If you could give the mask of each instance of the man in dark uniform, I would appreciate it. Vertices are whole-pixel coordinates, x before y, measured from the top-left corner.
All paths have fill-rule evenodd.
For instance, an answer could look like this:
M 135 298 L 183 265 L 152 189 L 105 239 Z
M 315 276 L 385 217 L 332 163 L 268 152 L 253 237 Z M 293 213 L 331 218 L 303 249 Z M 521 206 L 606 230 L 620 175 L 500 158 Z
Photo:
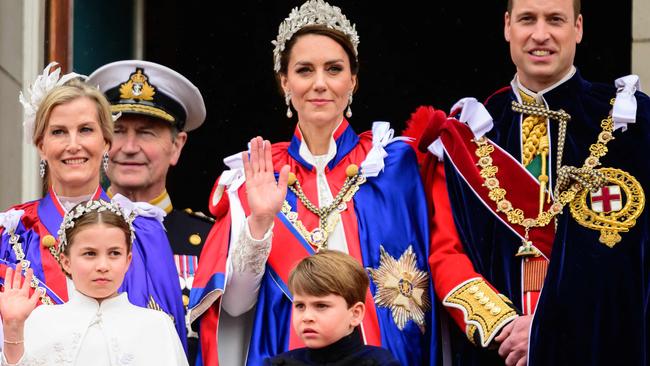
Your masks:
M 175 259 L 186 312 L 193 280 L 203 243 L 212 225 L 212 219 L 188 209 L 184 210 L 175 210 L 165 186 L 168 169 L 177 163 L 188 136 L 187 132 L 200 127 L 206 116 L 204 101 L 198 89 L 182 75 L 164 66 L 150 62 L 133 60 L 109 63 L 90 75 L 88 82 L 92 85 L 98 85 L 110 101 L 113 113 L 122 113 L 115 123 L 114 137 L 109 157 L 108 177 L 110 181 L 109 196 L 119 193 L 134 201 L 148 202 L 161 208 L 167 213 L 164 223 Z M 191 366 L 195 361 L 198 337 L 188 324 L 188 358 Z

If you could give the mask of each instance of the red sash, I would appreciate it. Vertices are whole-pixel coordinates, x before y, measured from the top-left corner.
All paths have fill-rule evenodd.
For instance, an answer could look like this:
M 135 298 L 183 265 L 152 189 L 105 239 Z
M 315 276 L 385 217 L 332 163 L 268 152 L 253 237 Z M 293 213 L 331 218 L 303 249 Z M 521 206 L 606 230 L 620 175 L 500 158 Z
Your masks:
M 497 211 L 495 202 L 489 198 L 489 189 L 483 185 L 484 181 L 480 174 L 480 168 L 477 163 L 479 158 L 475 153 L 477 146 L 473 141 L 474 135 L 467 125 L 450 118 L 443 123 L 440 128 L 440 138 L 451 163 L 475 194 L 494 215 L 514 232 L 523 239 L 525 235 L 525 230 L 523 226 L 510 223 L 503 212 Z M 537 218 L 538 212 L 539 182 L 531 176 L 521 164 L 504 150 L 490 141 L 489 143 L 495 147 L 494 151 L 491 155 L 494 166 L 499 167 L 495 177 L 499 180 L 500 187 L 506 190 L 507 194 L 506 199 L 510 201 L 513 207 L 523 210 L 525 218 Z M 543 227 L 534 227 L 529 230 L 529 239 L 543 254 L 546 258 L 550 258 L 555 232 L 553 222 Z M 544 209 L 548 210 L 550 204 L 544 202 Z

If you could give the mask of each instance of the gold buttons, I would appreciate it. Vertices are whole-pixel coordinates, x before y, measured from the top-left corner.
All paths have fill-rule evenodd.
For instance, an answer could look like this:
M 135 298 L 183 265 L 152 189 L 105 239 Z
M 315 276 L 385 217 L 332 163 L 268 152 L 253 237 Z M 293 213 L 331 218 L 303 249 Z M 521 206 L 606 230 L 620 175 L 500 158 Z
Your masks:
M 42 238 L 41 243 L 45 248 L 50 248 L 54 246 L 56 242 L 56 239 L 51 235 L 46 235 Z
M 479 300 L 480 299 L 484 296 L 484 293 L 481 291 L 479 291 L 474 294 L 475 299 Z
M 479 289 L 479 287 L 475 285 L 474 285 L 470 287 L 468 291 L 469 291 L 470 294 L 472 294 L 476 293 Z
M 489 302 L 489 298 L 486 296 L 485 296 L 483 297 L 479 300 L 479 302 L 482 306 L 483 305 L 487 304 Z
M 490 311 L 491 314 L 495 316 L 497 315 L 501 312 L 501 308 L 498 306 L 494 306 Z
M 189 303 L 189 297 L 187 295 L 183 294 L 182 296 L 182 300 L 184 305 L 185 306 L 187 307 Z
M 200 236 L 197 234 L 191 234 L 188 239 L 189 243 L 193 245 L 197 245 L 201 244 L 202 240 Z
M 346 174 L 348 177 L 352 177 L 357 175 L 359 171 L 359 167 L 358 166 L 354 164 L 351 164 L 347 166 L 346 170 Z
M 295 184 L 297 180 L 297 179 L 296 175 L 292 172 L 289 172 L 288 175 L 288 185 L 291 186 Z

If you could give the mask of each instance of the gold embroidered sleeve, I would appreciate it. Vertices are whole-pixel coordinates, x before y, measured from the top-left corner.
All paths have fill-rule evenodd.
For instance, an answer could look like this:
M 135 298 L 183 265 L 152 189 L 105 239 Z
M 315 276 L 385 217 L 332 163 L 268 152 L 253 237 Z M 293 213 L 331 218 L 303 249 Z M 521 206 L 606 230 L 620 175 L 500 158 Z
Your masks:
M 461 284 L 451 291 L 443 300 L 443 305 L 454 308 L 459 309 L 463 312 L 466 325 L 466 333 L 469 340 L 474 344 L 483 347 L 487 347 L 502 327 L 518 316 L 511 301 L 505 296 L 497 293 L 482 279 L 478 278 L 473 278 Z

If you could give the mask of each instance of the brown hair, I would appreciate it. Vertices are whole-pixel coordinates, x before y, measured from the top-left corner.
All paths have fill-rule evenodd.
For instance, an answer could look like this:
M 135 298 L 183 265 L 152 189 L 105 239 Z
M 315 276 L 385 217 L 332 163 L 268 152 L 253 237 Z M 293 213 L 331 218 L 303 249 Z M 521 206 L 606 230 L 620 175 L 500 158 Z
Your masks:
M 127 254 L 131 252 L 132 248 L 131 237 L 131 230 L 129 225 L 123 217 L 115 213 L 108 210 L 101 211 L 93 210 L 85 213 L 75 220 L 73 226 L 65 230 L 67 245 L 65 245 L 63 252 L 64 255 L 69 256 L 70 248 L 73 244 L 76 235 L 86 227 L 97 224 L 102 224 L 108 226 L 115 227 L 121 230 L 124 234 L 127 247 Z M 78 204 L 81 205 L 86 205 L 86 202 Z M 71 211 L 72 213 L 75 209 L 74 207 Z
M 35 122 L 32 140 L 36 147 L 42 141 L 47 127 L 52 110 L 57 106 L 70 102 L 78 98 L 85 97 L 95 102 L 97 109 L 97 113 L 102 134 L 107 144 L 111 145 L 113 137 L 113 120 L 110 110 L 110 106 L 103 93 L 96 88 L 89 85 L 79 79 L 72 79 L 63 85 L 54 88 L 44 97 L 38 108 L 35 118 Z
M 337 30 L 329 28 L 324 25 L 309 25 L 311 26 L 306 26 L 297 31 L 288 41 L 286 41 L 284 50 L 280 53 L 280 69 L 276 74 L 276 79 L 281 91 L 280 75 L 287 75 L 289 59 L 291 54 L 292 49 L 298 39 L 302 36 L 312 34 L 325 36 L 330 38 L 339 44 L 344 50 L 348 57 L 352 75 L 358 75 L 359 69 L 359 64 L 357 56 L 355 56 L 354 46 L 348 37 L 343 33 Z M 358 90 L 358 80 L 354 91 Z
M 574 20 L 577 20 L 578 16 L 581 12 L 581 0 L 573 0 L 574 18 Z M 514 0 L 508 0 L 507 7 L 507 12 L 510 13 L 512 12 L 513 4 Z
M 289 275 L 288 286 L 291 292 L 313 296 L 322 297 L 332 294 L 344 297 L 349 308 L 359 302 L 364 303 L 369 284 L 369 278 L 363 267 L 351 256 L 335 250 L 321 250 L 321 251 L 300 261 Z

